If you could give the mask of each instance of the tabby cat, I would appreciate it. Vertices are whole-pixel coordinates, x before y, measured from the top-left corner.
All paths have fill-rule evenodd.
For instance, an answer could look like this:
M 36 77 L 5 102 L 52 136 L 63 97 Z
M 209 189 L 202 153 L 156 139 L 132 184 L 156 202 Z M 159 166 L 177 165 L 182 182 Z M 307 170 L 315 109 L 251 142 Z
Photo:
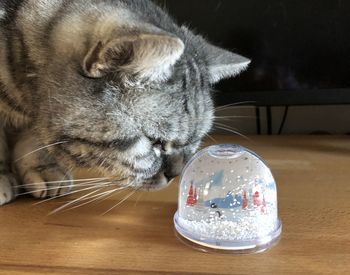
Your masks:
M 161 9 L 149 0 L 1 0 L 0 5 L 0 109 L 1 113 L 0 144 L 0 206 L 16 198 L 19 182 L 37 198 L 53 197 L 66 194 L 70 190 L 72 183 L 71 170 L 76 167 L 87 167 L 96 168 L 107 176 L 133 179 L 131 187 L 136 189 L 157 190 L 167 185 L 172 178 L 178 175 L 184 164 L 197 149 L 202 139 L 211 128 L 213 117 L 211 86 L 223 78 L 234 76 L 247 67 L 249 60 L 209 44 L 206 40 L 183 26 L 179 26 Z M 16 132 L 16 139 L 5 139 L 9 132 Z

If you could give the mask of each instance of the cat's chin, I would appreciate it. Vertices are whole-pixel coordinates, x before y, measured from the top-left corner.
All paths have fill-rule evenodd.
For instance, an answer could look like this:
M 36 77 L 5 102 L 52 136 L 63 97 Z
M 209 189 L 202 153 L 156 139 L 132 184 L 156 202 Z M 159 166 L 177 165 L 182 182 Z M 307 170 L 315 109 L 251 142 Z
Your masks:
M 143 181 L 141 186 L 139 187 L 141 191 L 154 192 L 159 191 L 167 187 L 173 182 L 174 178 L 170 179 L 166 177 L 164 173 L 162 172 L 153 177 L 154 178 L 148 179 Z

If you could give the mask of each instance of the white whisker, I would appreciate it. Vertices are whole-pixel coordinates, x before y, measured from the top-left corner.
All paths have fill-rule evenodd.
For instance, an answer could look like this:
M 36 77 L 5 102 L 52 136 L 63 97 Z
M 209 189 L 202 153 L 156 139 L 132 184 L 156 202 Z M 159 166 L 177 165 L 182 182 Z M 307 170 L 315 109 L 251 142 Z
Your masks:
M 65 212 L 71 210 L 82 207 L 83 206 L 87 205 L 99 200 L 100 199 L 102 199 L 107 196 L 111 194 L 113 194 L 118 191 L 122 191 L 129 187 L 130 186 L 126 186 L 115 189 L 106 191 L 89 197 L 90 198 L 86 198 L 82 201 L 86 200 L 90 200 L 86 202 L 70 208 L 66 210 L 65 211 Z
M 140 200 L 144 193 L 145 192 L 141 192 L 137 198 L 135 202 L 134 207 L 138 207 L 137 206 Z
M 106 196 L 101 197 L 102 200 L 99 202 L 104 202 L 102 201 L 106 200 L 114 195 L 114 192 L 110 192 L 112 193 L 106 195 Z M 123 191 L 130 187 L 134 184 L 135 181 L 133 179 L 130 183 L 129 181 L 125 187 L 127 188 L 121 189 L 121 191 Z M 118 190 L 111 190 L 114 191 L 120 191 Z
M 111 190 L 106 191 L 102 193 L 98 194 L 88 198 L 83 199 L 85 200 L 88 200 L 95 197 L 101 195 L 105 195 L 103 194 L 107 193 L 111 192 L 109 193 L 115 192 L 121 190 L 127 189 L 129 187 L 134 183 L 133 182 L 129 183 L 125 184 L 127 185 L 121 186 L 116 186 L 118 187 Z M 115 184 L 111 184 L 110 186 L 107 187 L 114 186 L 115 186 Z
M 100 203 L 112 197 L 115 193 L 116 192 L 120 193 L 119 192 L 127 190 L 127 188 L 123 188 L 125 189 L 115 190 L 114 189 L 111 193 L 104 195 L 101 197 L 100 196 L 101 201 L 97 203 Z M 127 186 L 130 187 L 132 186 Z
M 61 141 L 59 142 L 58 142 L 44 146 L 28 153 L 19 158 L 14 161 L 15 163 L 39 151 L 47 148 L 62 144 L 67 143 L 69 142 L 67 141 Z
M 239 106 L 242 107 L 250 107 L 251 109 L 251 106 L 241 106 L 239 105 L 252 104 L 257 102 L 255 101 L 245 101 L 241 102 L 233 103 L 221 106 L 215 108 L 216 111 L 221 111 L 228 108 L 233 107 Z
M 62 185 L 59 185 L 55 186 L 46 188 L 31 190 L 33 191 L 29 191 L 22 193 L 17 194 L 20 196 L 21 196 L 30 194 L 38 192 L 47 191 L 49 191 L 62 188 Z M 98 186 L 105 183 L 101 182 L 98 182 L 90 181 L 92 182 L 83 183 L 75 185 L 71 185 L 72 189 L 75 188 L 90 186 Z M 112 183 L 111 181 L 110 183 Z
M 87 194 L 72 201 L 50 212 L 49 215 L 51 215 L 57 213 L 62 210 L 73 204 L 78 202 L 83 199 L 89 196 L 98 192 L 104 188 L 99 188 L 101 189 L 95 190 Z
M 206 136 L 210 139 L 215 143 L 218 143 L 216 139 L 215 141 L 215 138 L 214 138 L 209 134 L 206 133 L 205 136 Z
M 246 119 L 256 119 L 256 116 L 215 116 L 214 119 L 224 120 L 225 119 L 243 119 L 241 118 Z
M 62 183 L 73 182 L 71 183 L 82 182 L 97 181 L 101 180 L 101 181 L 109 179 L 110 178 L 91 178 L 89 179 L 81 179 L 73 180 L 75 179 L 69 180 L 63 180 L 51 181 L 39 182 L 28 184 L 19 185 L 16 187 L 22 187 L 39 185 L 44 184 Z
M 232 133 L 241 137 L 251 142 L 253 142 L 252 140 L 243 134 L 240 133 L 234 129 L 228 126 L 215 125 L 215 128 L 224 130 L 228 132 Z
M 68 196 L 74 194 L 90 190 L 98 188 L 105 188 L 109 186 L 110 186 L 111 182 L 106 182 L 106 183 L 90 187 L 88 187 L 81 189 L 70 192 L 46 199 L 38 202 L 32 205 L 37 205 L 50 201 L 60 198 Z
M 133 195 L 141 188 L 136 189 L 134 190 L 125 197 L 115 205 L 102 214 L 102 216 L 105 215 L 120 205 Z

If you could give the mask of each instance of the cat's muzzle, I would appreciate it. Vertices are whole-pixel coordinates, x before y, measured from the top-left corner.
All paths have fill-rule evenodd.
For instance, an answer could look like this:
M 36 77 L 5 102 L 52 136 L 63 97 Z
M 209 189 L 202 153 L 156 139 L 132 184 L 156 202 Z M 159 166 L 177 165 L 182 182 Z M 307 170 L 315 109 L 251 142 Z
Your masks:
M 160 172 L 152 178 L 148 179 L 143 181 L 142 185 L 143 186 L 139 189 L 144 190 L 149 192 L 153 192 L 158 191 L 165 188 L 169 186 L 175 178 L 176 177 L 167 177 L 165 173 L 164 172 Z

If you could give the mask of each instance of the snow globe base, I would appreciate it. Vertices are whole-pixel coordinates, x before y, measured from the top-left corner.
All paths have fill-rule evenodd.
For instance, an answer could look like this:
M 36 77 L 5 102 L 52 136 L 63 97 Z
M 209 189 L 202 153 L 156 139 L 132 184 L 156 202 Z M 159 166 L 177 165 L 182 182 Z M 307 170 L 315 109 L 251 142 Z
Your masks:
M 270 170 L 264 161 L 253 152 L 239 145 L 227 144 L 209 146 L 197 153 L 188 163 L 184 169 L 180 179 L 180 185 L 178 203 L 178 210 L 173 218 L 177 234 L 181 240 L 202 251 L 212 252 L 217 251 L 228 253 L 244 254 L 261 252 L 271 247 L 277 243 L 281 234 L 282 226 L 278 217 L 277 196 L 277 189 L 275 181 Z
M 263 252 L 275 246 L 279 241 L 281 236 L 282 230 L 282 225 L 279 221 L 279 226 L 276 231 L 271 233 L 270 235 L 263 238 L 249 241 L 240 241 L 242 242 L 236 241 L 235 242 L 229 241 L 221 241 L 215 240 L 199 239 L 190 232 L 180 226 L 177 221 L 178 217 L 178 213 L 176 213 L 174 217 L 175 231 L 176 236 L 181 242 L 190 247 L 205 253 L 237 254 L 254 254 Z

